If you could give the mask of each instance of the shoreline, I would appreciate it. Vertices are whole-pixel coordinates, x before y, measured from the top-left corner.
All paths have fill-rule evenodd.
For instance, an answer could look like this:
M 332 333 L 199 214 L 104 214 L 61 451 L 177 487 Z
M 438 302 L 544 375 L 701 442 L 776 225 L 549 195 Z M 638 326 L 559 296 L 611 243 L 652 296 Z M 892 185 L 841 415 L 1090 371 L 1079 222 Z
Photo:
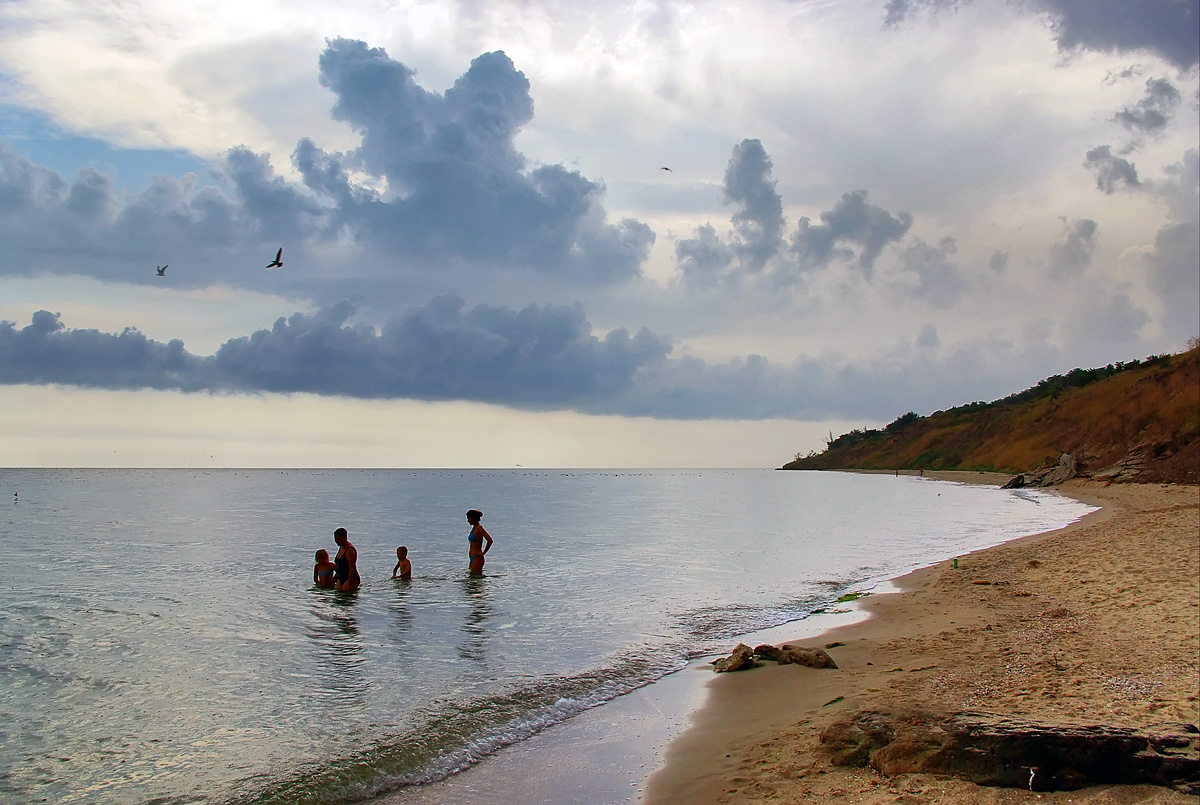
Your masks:
M 451 801 L 468 805 L 481 805 L 488 802 L 534 802 L 558 805 L 626 805 L 643 802 L 650 777 L 663 767 L 665 752 L 688 727 L 691 719 L 703 708 L 714 677 L 709 662 L 716 654 L 692 659 L 686 667 L 509 746 L 462 771 L 431 784 L 407 787 L 369 799 L 370 805 L 435 805 Z M 895 581 L 921 569 L 916 568 L 897 577 L 879 578 L 870 589 L 871 594 L 795 621 L 744 634 L 737 638 L 753 645 L 797 639 L 813 641 L 832 630 L 857 624 L 870 617 L 864 606 L 899 593 Z M 983 472 L 927 471 L 924 479 L 998 487 L 1011 476 Z M 566 784 L 561 776 L 543 769 L 579 769 Z M 916 478 L 916 471 L 901 474 Z
M 1200 659 L 1200 489 L 1194 486 L 1126 485 L 1107 487 L 1094 481 L 1072 480 L 1056 490 L 1099 509 L 1062 529 L 1022 537 L 959 557 L 919 569 L 893 580 L 900 592 L 859 601 L 867 618 L 803 641 L 805 645 L 843 644 L 829 649 L 840 671 L 775 665 L 710 678 L 704 703 L 691 714 L 690 726 L 668 744 L 660 766 L 648 780 L 644 803 L 656 805 L 685 801 L 720 803 L 839 801 L 870 803 L 1161 802 L 1195 803 L 1195 798 L 1155 786 L 1108 786 L 1038 795 L 1020 789 L 983 787 L 952 778 L 910 773 L 888 778 L 869 768 L 833 767 L 818 737 L 821 730 L 862 710 L 919 710 L 937 715 L 966 709 L 1038 720 L 1148 727 L 1200 720 L 1197 689 Z M 999 473 L 926 472 L 931 480 L 998 484 Z

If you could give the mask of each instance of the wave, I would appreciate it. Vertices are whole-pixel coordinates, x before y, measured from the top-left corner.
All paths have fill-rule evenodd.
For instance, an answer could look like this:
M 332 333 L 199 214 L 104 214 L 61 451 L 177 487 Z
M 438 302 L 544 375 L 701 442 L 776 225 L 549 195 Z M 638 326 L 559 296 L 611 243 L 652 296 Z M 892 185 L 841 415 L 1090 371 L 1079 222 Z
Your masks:
M 838 594 L 862 583 L 845 581 L 823 585 L 824 593 L 782 601 L 768 606 L 734 604 L 699 608 L 674 618 L 679 637 L 656 635 L 661 642 L 636 644 L 603 666 L 573 675 L 549 675 L 512 684 L 494 695 L 436 703 L 413 711 L 402 729 L 373 740 L 368 748 L 344 757 L 248 777 L 238 783 L 239 795 L 225 800 L 226 805 L 331 805 L 358 802 L 409 786 L 433 783 L 469 767 L 502 748 L 524 740 L 545 729 L 685 668 L 690 660 L 725 650 L 721 642 L 762 629 L 802 620 L 836 602 Z
M 649 653 L 644 646 L 638 653 L 608 666 L 573 675 L 553 675 L 512 685 L 491 696 L 437 704 L 413 711 L 406 730 L 375 740 L 369 748 L 339 759 L 244 779 L 237 786 L 244 793 L 226 800 L 227 805 L 327 805 L 356 802 L 410 785 L 431 783 L 469 767 L 499 749 L 525 739 L 550 726 L 652 682 L 687 665 L 685 652 L 658 648 Z

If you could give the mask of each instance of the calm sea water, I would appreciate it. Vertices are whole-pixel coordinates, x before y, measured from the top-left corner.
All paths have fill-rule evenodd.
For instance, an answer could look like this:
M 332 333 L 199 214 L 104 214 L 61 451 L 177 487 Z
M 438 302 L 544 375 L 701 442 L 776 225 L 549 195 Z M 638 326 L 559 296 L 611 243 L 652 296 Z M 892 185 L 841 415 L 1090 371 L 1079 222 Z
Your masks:
M 0 568 L 0 797 L 4 802 L 171 803 L 351 803 L 407 784 L 435 781 L 544 728 L 678 670 L 692 657 L 728 649 L 739 635 L 804 618 L 846 594 L 924 564 L 1073 521 L 1091 509 L 1057 494 L 872 475 L 760 471 L 0 470 L 0 540 L 8 559 Z M 311 587 L 313 552 L 323 546 L 333 553 L 332 530 L 344 525 L 360 552 L 361 591 L 348 595 Z M 482 579 L 467 576 L 467 508 L 479 508 L 495 541 Z M 411 583 L 389 579 L 397 545 L 407 544 L 415 570 Z

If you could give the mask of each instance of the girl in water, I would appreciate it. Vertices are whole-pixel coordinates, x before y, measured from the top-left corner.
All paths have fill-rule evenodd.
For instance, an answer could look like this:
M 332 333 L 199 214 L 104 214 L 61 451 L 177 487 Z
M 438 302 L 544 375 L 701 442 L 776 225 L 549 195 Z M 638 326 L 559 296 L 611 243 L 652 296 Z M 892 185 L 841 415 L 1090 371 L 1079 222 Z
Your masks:
M 316 551 L 313 578 L 314 586 L 325 588 L 330 588 L 334 587 L 336 575 L 336 565 L 329 558 L 328 552 L 323 549 Z
M 480 522 L 483 515 L 481 511 L 473 509 L 467 511 L 466 517 L 471 526 L 471 530 L 468 537 L 469 549 L 469 569 L 472 574 L 482 574 L 484 565 L 484 555 L 492 547 L 493 539 Z

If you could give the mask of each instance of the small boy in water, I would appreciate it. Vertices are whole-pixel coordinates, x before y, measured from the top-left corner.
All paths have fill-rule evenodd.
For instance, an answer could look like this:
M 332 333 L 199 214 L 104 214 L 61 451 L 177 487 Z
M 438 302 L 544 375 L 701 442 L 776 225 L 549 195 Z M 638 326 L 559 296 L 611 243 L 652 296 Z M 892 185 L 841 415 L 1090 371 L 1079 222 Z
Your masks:
M 398 560 L 393 570 L 392 578 L 411 579 L 412 568 L 411 562 L 407 557 L 408 550 L 406 546 L 399 546 L 396 551 Z
M 329 588 L 333 587 L 336 580 L 336 565 L 330 560 L 326 549 L 316 550 L 313 580 L 315 585 L 319 587 Z

